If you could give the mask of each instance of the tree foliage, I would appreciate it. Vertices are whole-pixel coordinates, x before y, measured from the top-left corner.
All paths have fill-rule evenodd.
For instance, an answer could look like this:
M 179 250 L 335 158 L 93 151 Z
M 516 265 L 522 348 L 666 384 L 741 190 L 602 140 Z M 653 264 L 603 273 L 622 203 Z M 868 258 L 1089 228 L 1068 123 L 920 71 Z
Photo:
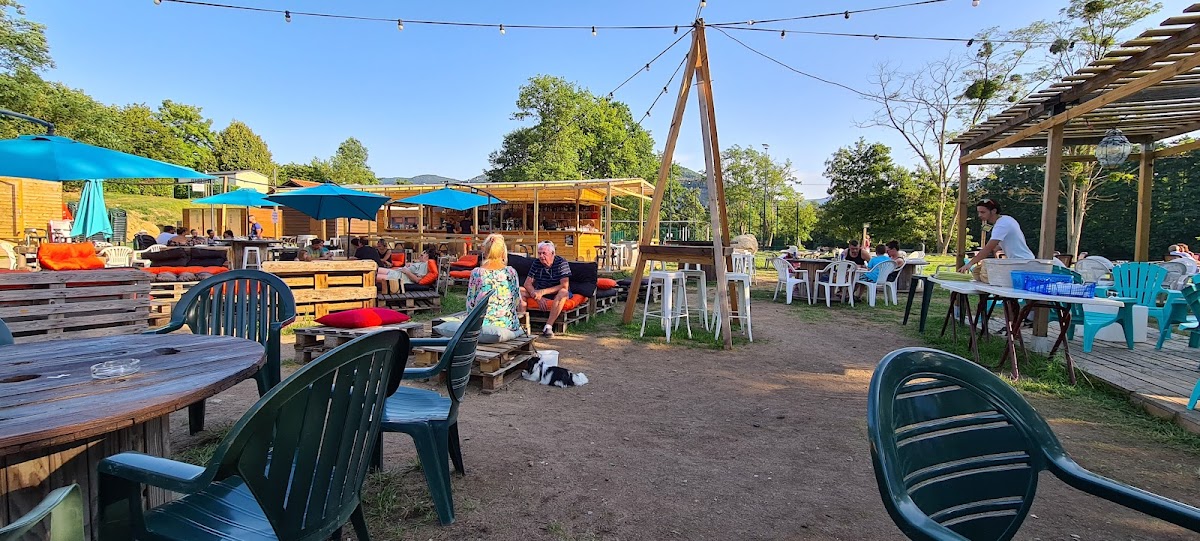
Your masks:
M 504 135 L 500 150 L 490 153 L 489 160 L 492 168 L 485 173 L 490 181 L 516 182 L 598 178 L 655 178 L 657 163 L 650 134 L 635 122 L 626 104 L 596 97 L 591 92 L 561 78 L 542 75 L 532 78 L 519 91 L 516 111 L 512 116 L 512 120 L 533 122 Z
M 45 26 L 24 18 L 25 12 L 23 6 L 15 0 L 0 0 L 0 72 L 10 74 L 22 69 L 36 71 L 54 67 L 45 33 Z
M 830 181 L 830 199 L 824 206 L 820 215 L 820 227 L 825 235 L 843 241 L 859 237 L 864 223 L 870 223 L 869 231 L 872 237 L 881 240 L 896 240 L 909 244 L 931 241 L 934 237 L 933 207 L 937 204 L 935 195 L 926 184 L 930 181 L 915 176 L 892 160 L 890 148 L 880 143 L 869 143 L 860 138 L 853 146 L 839 148 L 826 163 L 825 177 Z
M 217 169 L 222 171 L 251 170 L 270 176 L 274 171 L 274 167 L 271 153 L 265 141 L 259 136 L 246 124 L 234 119 L 229 125 L 217 135 L 214 143 L 213 152 Z
M 368 156 L 368 149 L 359 141 L 352 137 L 342 142 L 329 162 L 331 179 L 336 183 L 357 185 L 364 184 L 378 184 L 378 179 L 367 164 Z
M 761 152 L 753 148 L 735 145 L 722 152 L 722 166 L 724 174 L 726 203 L 730 216 L 731 234 L 753 233 L 764 247 L 778 245 L 777 238 L 793 244 L 798 244 L 810 239 L 815 213 L 812 208 L 805 208 L 803 197 L 794 188 L 795 178 L 790 160 L 780 163 L 773 160 L 765 150 Z

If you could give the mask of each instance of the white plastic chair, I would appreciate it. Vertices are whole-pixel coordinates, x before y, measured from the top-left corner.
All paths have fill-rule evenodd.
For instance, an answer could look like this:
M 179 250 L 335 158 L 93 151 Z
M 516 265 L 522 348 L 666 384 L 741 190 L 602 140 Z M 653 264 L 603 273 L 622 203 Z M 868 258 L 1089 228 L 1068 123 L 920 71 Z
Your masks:
M 735 251 L 732 255 L 732 268 L 734 273 L 746 274 L 750 277 L 751 283 L 753 283 L 755 266 L 754 259 L 754 253 L 742 251 Z
M 143 258 L 142 255 L 146 253 L 156 253 L 167 247 L 167 246 L 160 244 L 154 244 L 143 250 L 132 252 L 132 265 L 135 266 L 147 267 L 151 266 L 151 262 L 147 259 Z
M 0 250 L 7 259 L 8 261 L 8 270 L 15 270 L 19 267 L 17 256 L 15 252 L 15 246 L 13 243 L 6 241 L 0 241 Z
M 908 255 L 907 259 L 919 259 L 924 260 L 927 254 L 923 251 L 917 250 L 919 251 L 915 251 Z
M 1165 262 L 1154 263 L 1166 269 L 1168 273 L 1162 284 L 1164 288 L 1172 290 L 1179 290 L 1186 286 L 1191 277 L 1185 264 L 1177 261 L 1169 261 Z
M 807 270 L 793 270 L 788 262 L 781 258 L 773 258 L 772 263 L 778 274 L 778 280 L 774 295 L 773 300 L 777 299 L 781 287 L 786 287 L 786 303 L 791 304 L 794 290 L 797 285 L 803 284 L 803 291 L 810 306 L 813 302 L 808 272 Z
M 260 248 L 255 246 L 248 246 L 243 249 L 242 269 L 259 269 L 263 260 Z
M 819 273 L 816 283 L 818 287 L 824 287 L 826 304 L 830 308 L 832 294 L 839 289 L 844 288 L 850 304 L 853 307 L 853 289 L 855 281 L 855 271 L 858 265 L 849 261 L 834 261 L 828 265 Z M 820 279 L 822 275 L 826 276 L 824 280 Z
M 121 246 L 110 246 L 101 250 L 98 255 L 105 259 L 105 268 L 122 267 L 129 267 L 133 266 L 133 252 L 132 248 Z
M 1079 273 L 1084 283 L 1096 283 L 1103 279 L 1111 271 L 1113 267 L 1112 263 L 1103 257 L 1095 256 L 1090 256 L 1076 262 L 1074 268 L 1075 272 Z
M 895 262 L 888 260 L 879 263 L 870 270 L 877 272 L 876 281 L 856 280 L 856 286 L 863 286 L 867 290 L 869 306 L 874 307 L 876 303 L 876 292 L 881 289 L 884 291 L 884 301 L 886 306 L 888 302 L 889 290 L 887 283 L 888 276 L 895 270 Z
M 750 342 L 753 342 L 751 314 L 750 304 L 751 300 L 751 278 L 748 274 L 732 272 L 725 274 L 727 280 L 734 288 L 740 300 L 739 305 L 741 310 L 730 315 L 730 324 L 740 319 L 743 323 L 743 329 Z M 713 327 L 715 338 L 720 338 L 722 317 L 719 300 L 713 313 L 714 313 Z
M 49 220 L 48 225 L 48 232 L 51 242 L 68 242 L 70 239 L 70 233 L 72 225 L 71 220 Z

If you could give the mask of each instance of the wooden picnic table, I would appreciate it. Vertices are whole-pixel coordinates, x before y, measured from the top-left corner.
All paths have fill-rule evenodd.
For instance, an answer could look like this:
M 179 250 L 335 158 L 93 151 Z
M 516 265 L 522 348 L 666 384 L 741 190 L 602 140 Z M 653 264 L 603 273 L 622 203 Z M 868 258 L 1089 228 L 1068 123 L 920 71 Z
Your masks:
M 98 513 L 97 465 L 101 459 L 121 452 L 134 451 L 169 458 L 169 414 L 218 393 L 253 375 L 265 361 L 263 345 L 246 339 L 185 334 L 149 335 L 138 334 L 86 339 L 61 340 L 3 346 L 0 373 L 0 523 L 7 524 L 29 511 L 53 489 L 75 483 L 79 484 L 91 512 L 85 513 L 85 529 L 94 537 L 93 523 Z M 102 380 L 92 379 L 90 368 L 95 362 L 139 358 L 141 371 L 124 377 Z M 164 503 L 168 498 L 167 492 L 152 488 L 146 497 L 149 505 Z

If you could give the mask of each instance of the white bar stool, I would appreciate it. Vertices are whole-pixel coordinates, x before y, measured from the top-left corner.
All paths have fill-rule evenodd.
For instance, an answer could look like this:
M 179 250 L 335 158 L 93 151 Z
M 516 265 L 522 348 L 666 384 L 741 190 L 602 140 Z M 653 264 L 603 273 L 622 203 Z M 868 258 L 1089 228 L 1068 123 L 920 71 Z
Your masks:
M 692 338 L 685 285 L 686 275 L 680 271 L 652 271 L 649 276 L 650 281 L 649 286 L 653 287 L 656 281 L 661 282 L 662 292 L 662 298 L 659 310 L 651 311 L 649 307 L 651 296 L 648 289 L 644 305 L 643 316 L 640 337 L 644 337 L 646 322 L 651 314 L 658 316 L 665 333 L 667 341 L 669 344 L 673 326 L 677 326 L 680 319 L 687 319 L 688 338 Z
M 727 281 L 731 284 L 735 284 L 742 309 L 739 313 L 731 314 L 731 324 L 736 320 L 741 320 L 747 337 L 753 342 L 750 303 L 750 288 L 751 278 L 748 273 L 730 273 L 725 274 Z M 718 299 L 714 311 L 714 336 L 720 339 L 721 325 L 721 318 L 720 299 Z
M 696 280 L 698 284 L 699 302 L 700 306 L 695 311 L 700 314 L 704 323 L 706 332 L 709 328 L 709 315 L 707 295 L 706 275 L 698 264 L 682 264 L 680 270 L 685 276 L 684 282 L 686 291 L 686 285 L 688 280 Z
M 259 247 L 252 246 L 248 246 L 244 248 L 242 263 L 242 269 L 259 269 L 262 261 L 261 252 Z M 251 254 L 253 254 L 253 258 L 251 258 Z

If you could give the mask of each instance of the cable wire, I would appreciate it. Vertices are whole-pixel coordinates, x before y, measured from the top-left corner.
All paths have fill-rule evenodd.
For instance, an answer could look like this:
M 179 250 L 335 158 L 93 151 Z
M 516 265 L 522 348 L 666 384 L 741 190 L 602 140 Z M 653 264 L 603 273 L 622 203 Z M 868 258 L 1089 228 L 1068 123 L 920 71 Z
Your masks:
M 846 10 L 835 12 L 815 14 L 791 17 L 759 20 L 752 20 L 718 23 L 710 23 L 709 26 L 719 26 L 745 24 L 753 25 L 760 23 L 769 23 L 809 19 L 841 16 L 848 19 L 853 14 L 872 12 L 940 3 L 948 0 L 922 0 L 914 2 L 854 10 Z
M 652 64 L 677 45 L 682 40 L 693 32 L 695 28 L 689 28 L 689 30 L 680 36 L 673 42 L 649 61 L 642 67 L 641 67 L 615 88 L 606 95 L 611 97 L 618 91 L 640 74 L 648 70 L 649 66 Z
M 779 28 L 769 28 L 727 25 L 707 25 L 707 26 L 732 30 L 749 31 L 810 35 L 849 37 L 880 39 L 915 40 L 967 43 L 973 44 L 977 42 L 1029 44 L 1052 45 L 1054 42 L 1035 41 L 976 38 L 966 38 L 880 34 L 843 33 L 837 32 L 808 31 Z
M 668 93 L 672 82 L 679 73 L 687 61 L 691 54 L 685 55 L 659 94 L 654 99 L 644 115 L 637 123 L 640 126 L 644 120 L 650 116 L 650 113 L 662 97 Z

